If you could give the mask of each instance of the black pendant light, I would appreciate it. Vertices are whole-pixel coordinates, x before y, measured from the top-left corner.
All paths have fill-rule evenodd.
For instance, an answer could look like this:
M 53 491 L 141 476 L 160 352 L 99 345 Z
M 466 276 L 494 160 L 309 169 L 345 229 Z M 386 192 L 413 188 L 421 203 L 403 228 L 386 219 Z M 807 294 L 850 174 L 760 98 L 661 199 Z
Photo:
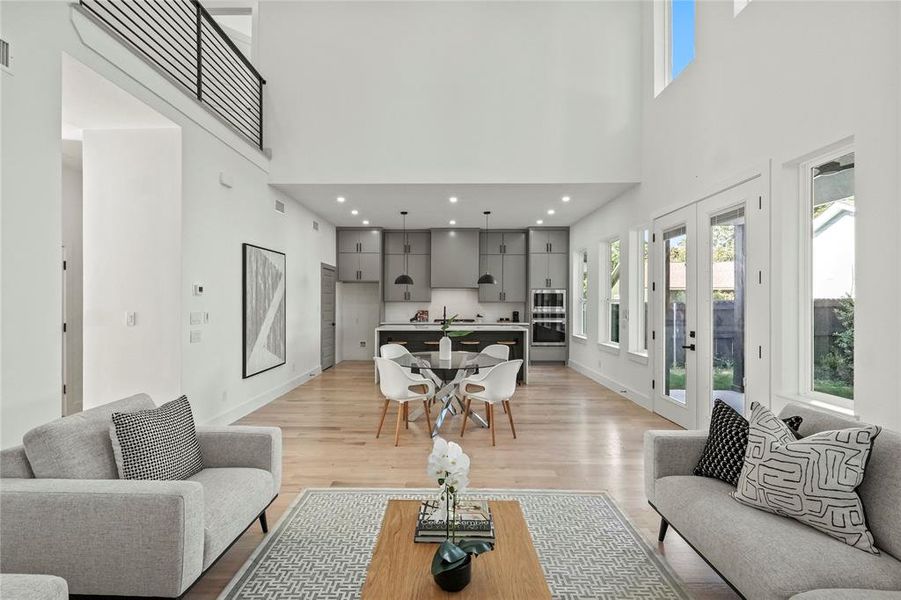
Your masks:
M 404 273 L 397 277 L 394 282 L 397 285 L 412 285 L 415 283 L 408 273 L 408 256 L 406 252 L 404 254 Z M 408 242 L 406 232 L 406 219 L 407 211 L 402 211 L 400 213 L 403 217 L 403 232 L 404 248 L 406 249 Z
M 490 285 L 497 285 L 497 279 L 491 274 L 487 271 L 479 277 L 478 282 L 479 285 L 487 284 Z M 488 211 L 484 211 L 486 222 L 486 234 L 488 230 L 488 218 L 491 213 Z

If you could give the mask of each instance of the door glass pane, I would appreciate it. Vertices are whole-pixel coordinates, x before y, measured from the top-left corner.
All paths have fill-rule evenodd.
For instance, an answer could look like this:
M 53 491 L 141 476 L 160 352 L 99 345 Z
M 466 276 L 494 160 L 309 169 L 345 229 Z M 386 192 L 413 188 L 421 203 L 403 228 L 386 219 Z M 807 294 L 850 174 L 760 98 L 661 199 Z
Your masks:
M 814 391 L 850 399 L 854 397 L 853 381 L 854 369 L 855 233 L 854 153 L 850 153 L 811 169 L 812 208 L 811 217 L 811 241 L 812 341 L 812 386 Z
M 665 330 L 664 346 L 665 394 L 684 405 L 686 401 L 686 373 L 685 350 L 681 346 L 686 345 L 686 294 L 687 234 L 684 226 L 665 232 L 663 236 L 665 257 L 664 262 L 665 284 L 664 288 Z
M 712 217 L 710 223 L 711 280 L 712 332 L 712 366 L 711 404 L 717 399 L 723 400 L 738 412 L 744 415 L 744 397 L 745 281 L 746 224 L 743 207 Z

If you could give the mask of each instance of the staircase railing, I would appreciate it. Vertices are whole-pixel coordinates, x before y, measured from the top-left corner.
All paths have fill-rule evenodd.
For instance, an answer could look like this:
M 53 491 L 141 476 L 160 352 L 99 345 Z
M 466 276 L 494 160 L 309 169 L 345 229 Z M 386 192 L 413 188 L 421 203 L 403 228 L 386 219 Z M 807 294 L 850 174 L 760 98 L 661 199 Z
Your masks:
M 81 6 L 176 84 L 258 148 L 263 149 L 263 78 L 198 0 L 79 0 Z

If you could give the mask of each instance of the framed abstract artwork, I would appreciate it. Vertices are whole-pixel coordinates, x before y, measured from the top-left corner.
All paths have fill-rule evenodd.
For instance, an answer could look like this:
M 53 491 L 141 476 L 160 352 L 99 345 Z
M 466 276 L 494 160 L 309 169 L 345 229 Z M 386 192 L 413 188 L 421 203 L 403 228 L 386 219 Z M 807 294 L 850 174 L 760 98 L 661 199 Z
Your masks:
M 243 246 L 243 294 L 242 298 L 243 312 L 243 378 L 248 378 L 285 364 L 286 360 L 286 254 L 246 243 Z

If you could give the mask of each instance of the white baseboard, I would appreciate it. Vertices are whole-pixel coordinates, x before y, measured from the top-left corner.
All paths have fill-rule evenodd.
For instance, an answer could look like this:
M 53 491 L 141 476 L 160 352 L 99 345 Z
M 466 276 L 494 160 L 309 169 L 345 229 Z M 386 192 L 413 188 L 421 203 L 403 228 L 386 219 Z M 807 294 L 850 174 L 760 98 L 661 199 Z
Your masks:
M 598 371 L 590 368 L 570 359 L 567 364 L 572 369 L 602 385 L 647 410 L 652 411 L 653 407 L 652 400 L 647 395 L 607 377 Z
M 306 373 L 293 378 L 280 385 L 257 396 L 209 420 L 204 424 L 219 426 L 229 425 L 280 397 L 290 391 L 304 384 L 321 373 L 321 368 L 317 366 Z

